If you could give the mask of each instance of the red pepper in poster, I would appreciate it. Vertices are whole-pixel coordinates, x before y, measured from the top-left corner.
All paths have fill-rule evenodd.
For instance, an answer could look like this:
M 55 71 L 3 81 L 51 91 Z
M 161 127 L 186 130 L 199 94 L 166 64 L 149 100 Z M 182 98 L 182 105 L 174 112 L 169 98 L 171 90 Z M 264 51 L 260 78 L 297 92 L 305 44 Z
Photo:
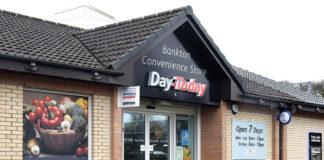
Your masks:
M 55 129 L 58 125 L 60 125 L 63 120 L 63 114 L 61 110 L 56 106 L 48 106 L 48 108 L 50 111 L 49 113 L 47 109 L 45 109 L 42 115 L 41 123 L 43 128 L 51 129 Z M 48 114 L 51 114 L 51 116 L 48 116 Z M 52 117 L 52 119 L 49 119 L 49 117 Z

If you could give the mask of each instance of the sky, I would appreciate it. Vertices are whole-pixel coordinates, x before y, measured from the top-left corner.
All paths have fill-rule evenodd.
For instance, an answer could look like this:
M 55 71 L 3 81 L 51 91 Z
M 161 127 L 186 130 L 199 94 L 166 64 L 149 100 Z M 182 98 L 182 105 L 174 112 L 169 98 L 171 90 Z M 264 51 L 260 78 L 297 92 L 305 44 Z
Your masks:
M 192 6 L 194 13 L 204 27 L 230 63 L 234 65 L 250 71 L 278 81 L 289 81 L 294 83 L 312 81 L 324 80 L 324 1 L 320 0 L 209 0 L 115 0 L 8 0 L 0 0 L 0 9 L 14 12 L 49 20 L 53 20 L 53 14 L 69 8 L 87 4 L 99 9 L 115 17 L 121 21 L 144 16 L 188 5 Z

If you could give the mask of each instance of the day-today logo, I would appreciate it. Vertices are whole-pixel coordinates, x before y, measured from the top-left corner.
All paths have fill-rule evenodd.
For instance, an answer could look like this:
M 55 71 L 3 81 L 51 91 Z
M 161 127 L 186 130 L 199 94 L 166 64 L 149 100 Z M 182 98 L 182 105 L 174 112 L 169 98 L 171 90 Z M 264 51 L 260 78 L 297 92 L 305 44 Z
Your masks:
M 196 93 L 197 98 L 198 97 L 202 97 L 206 91 L 207 85 L 208 84 L 196 83 L 196 79 L 193 79 L 193 78 L 188 81 L 187 81 L 183 78 L 185 77 L 175 76 L 171 78 L 163 77 L 158 73 L 159 72 L 153 71 L 149 73 L 148 84 L 148 86 L 153 86 L 163 88 L 163 91 L 169 91 L 173 86 L 174 90 L 179 90 L 185 92 Z

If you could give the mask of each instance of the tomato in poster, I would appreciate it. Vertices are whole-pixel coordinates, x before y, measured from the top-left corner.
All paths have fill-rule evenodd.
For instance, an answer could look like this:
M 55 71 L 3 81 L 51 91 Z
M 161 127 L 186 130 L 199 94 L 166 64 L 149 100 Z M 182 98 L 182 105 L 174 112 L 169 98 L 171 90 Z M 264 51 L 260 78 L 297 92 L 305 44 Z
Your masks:
M 39 100 L 38 102 L 38 106 L 44 109 L 45 107 L 44 101 L 43 100 Z
M 30 112 L 28 116 L 29 116 L 29 119 L 32 123 L 35 122 L 36 118 L 37 120 L 37 116 L 34 112 Z
M 84 153 L 83 149 L 80 147 L 79 146 L 76 150 L 76 154 L 78 157 L 82 157 Z
M 36 99 L 35 98 L 32 102 L 33 107 L 34 106 L 37 106 L 38 104 L 38 100 Z
M 88 156 L 88 147 L 84 147 L 84 150 L 83 151 L 85 156 Z
M 35 115 L 36 113 L 37 117 L 41 117 L 41 116 L 43 113 L 43 109 L 40 107 L 36 107 L 35 110 Z
M 48 103 L 51 102 L 51 98 L 48 96 L 46 96 L 43 101 Z

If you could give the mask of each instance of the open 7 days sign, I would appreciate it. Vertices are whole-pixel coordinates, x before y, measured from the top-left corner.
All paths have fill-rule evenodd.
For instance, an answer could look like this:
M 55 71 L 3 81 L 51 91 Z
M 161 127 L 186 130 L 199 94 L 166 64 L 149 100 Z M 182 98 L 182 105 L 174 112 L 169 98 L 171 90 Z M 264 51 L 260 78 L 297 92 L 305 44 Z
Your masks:
M 185 92 L 195 93 L 197 95 L 195 96 L 201 97 L 203 96 L 206 90 L 207 86 L 207 84 L 197 83 L 195 78 L 194 80 L 193 78 L 188 81 L 187 81 L 183 78 L 185 77 L 175 76 L 171 78 L 163 77 L 157 72 L 153 71 L 149 73 L 148 84 L 148 86 L 153 86 L 163 88 L 163 91 L 169 91 L 173 86 L 174 90 L 177 90 Z
M 265 160 L 266 158 L 266 148 L 267 144 L 266 135 L 267 131 L 266 130 L 267 125 L 263 122 L 258 122 L 248 121 L 233 119 L 232 124 L 232 159 L 235 160 Z

